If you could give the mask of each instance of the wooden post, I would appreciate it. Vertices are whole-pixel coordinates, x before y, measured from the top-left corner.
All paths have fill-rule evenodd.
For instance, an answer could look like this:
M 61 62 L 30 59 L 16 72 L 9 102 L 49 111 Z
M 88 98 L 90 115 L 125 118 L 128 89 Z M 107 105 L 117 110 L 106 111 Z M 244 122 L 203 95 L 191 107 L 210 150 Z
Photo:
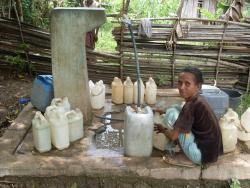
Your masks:
M 220 44 L 219 53 L 218 51 L 218 56 L 216 64 L 216 71 L 215 78 L 217 84 L 218 82 L 219 67 L 221 55 L 223 47 L 224 37 L 225 37 L 226 29 L 228 25 L 228 23 L 227 21 L 224 25 L 224 28 L 221 41 Z

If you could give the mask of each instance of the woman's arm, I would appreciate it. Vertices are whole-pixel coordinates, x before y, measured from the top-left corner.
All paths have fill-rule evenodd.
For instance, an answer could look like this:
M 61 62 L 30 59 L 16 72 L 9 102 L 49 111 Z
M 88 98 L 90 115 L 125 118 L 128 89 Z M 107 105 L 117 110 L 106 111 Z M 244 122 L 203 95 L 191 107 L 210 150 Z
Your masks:
M 154 124 L 155 126 L 154 125 L 154 130 L 158 132 L 156 133 L 162 133 L 168 138 L 174 141 L 178 139 L 179 133 L 179 131 L 174 129 L 175 130 L 168 130 L 164 127 L 162 126 L 164 125 L 158 124 Z

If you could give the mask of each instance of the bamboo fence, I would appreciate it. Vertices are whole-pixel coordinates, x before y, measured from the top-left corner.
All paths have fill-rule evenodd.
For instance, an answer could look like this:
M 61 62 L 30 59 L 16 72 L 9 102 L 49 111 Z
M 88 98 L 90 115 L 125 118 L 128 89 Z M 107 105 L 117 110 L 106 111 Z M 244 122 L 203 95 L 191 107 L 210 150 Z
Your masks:
M 143 37 L 138 35 L 138 28 L 140 20 L 132 20 L 133 27 L 141 70 L 141 75 L 144 82 L 151 76 L 156 80 L 159 85 L 163 85 L 167 87 L 176 87 L 178 74 L 183 67 L 190 66 L 195 66 L 200 68 L 204 72 L 205 83 L 212 84 L 216 79 L 218 87 L 225 87 L 236 88 L 244 91 L 249 90 L 250 75 L 249 71 L 250 63 L 250 24 L 219 20 L 215 20 L 195 19 L 162 18 L 160 19 L 152 19 L 152 38 Z M 21 26 L 14 20 L 0 18 L 0 69 L 5 69 L 14 70 L 17 68 L 9 63 L 6 56 L 15 56 L 19 55 L 25 61 L 33 65 L 35 73 L 40 74 L 51 74 L 51 65 L 50 34 L 46 31 L 41 29 L 27 24 L 21 24 Z M 115 53 L 111 53 L 92 51 L 88 51 L 87 55 L 96 57 L 98 63 L 92 64 L 88 64 L 88 70 L 89 78 L 95 81 L 102 79 L 105 83 L 110 84 L 115 76 L 125 79 L 128 75 L 135 81 L 136 75 L 135 64 L 132 41 L 129 32 L 125 26 L 121 24 L 121 27 L 114 28 L 113 33 L 114 38 L 117 42 L 119 52 Z M 21 47 L 23 42 L 28 45 L 25 49 Z M 23 35 L 23 41 L 20 34 L 20 27 Z

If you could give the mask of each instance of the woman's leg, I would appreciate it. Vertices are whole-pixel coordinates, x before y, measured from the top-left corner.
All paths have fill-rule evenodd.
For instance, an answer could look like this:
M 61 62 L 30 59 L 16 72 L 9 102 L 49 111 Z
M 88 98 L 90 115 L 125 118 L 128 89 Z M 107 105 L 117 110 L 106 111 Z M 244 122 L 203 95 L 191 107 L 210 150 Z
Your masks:
M 188 133 L 180 133 L 178 138 L 181 148 L 185 154 L 190 160 L 196 164 L 202 165 L 201 164 L 202 157 L 200 149 L 198 148 L 196 142 L 195 144 L 194 136 L 192 132 Z

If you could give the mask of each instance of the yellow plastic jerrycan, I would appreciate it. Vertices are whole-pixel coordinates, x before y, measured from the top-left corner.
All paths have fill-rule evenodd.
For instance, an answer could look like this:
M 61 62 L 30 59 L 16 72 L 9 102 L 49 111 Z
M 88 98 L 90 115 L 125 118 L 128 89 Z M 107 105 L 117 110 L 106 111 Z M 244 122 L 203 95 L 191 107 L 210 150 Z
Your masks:
M 124 90 L 123 88 L 124 93 L 123 95 L 124 99 L 124 103 L 127 104 L 132 104 L 133 102 L 133 84 L 130 78 L 131 77 L 127 77 L 123 84 Z
M 114 77 L 114 79 L 111 85 L 112 90 L 112 94 L 111 99 L 112 97 L 112 102 L 116 104 L 123 104 L 123 86 L 122 82 L 118 77 Z
M 145 87 L 142 80 L 140 78 L 140 93 L 141 91 L 140 96 L 140 103 L 142 104 L 144 103 L 144 99 Z M 134 84 L 134 93 L 133 91 L 134 103 L 137 104 L 138 102 L 138 88 L 137 83 L 138 85 L 137 80 Z
M 148 81 L 146 83 L 145 98 L 146 103 L 150 105 L 152 105 L 156 103 L 157 87 L 156 83 L 155 82 L 151 76 Z

